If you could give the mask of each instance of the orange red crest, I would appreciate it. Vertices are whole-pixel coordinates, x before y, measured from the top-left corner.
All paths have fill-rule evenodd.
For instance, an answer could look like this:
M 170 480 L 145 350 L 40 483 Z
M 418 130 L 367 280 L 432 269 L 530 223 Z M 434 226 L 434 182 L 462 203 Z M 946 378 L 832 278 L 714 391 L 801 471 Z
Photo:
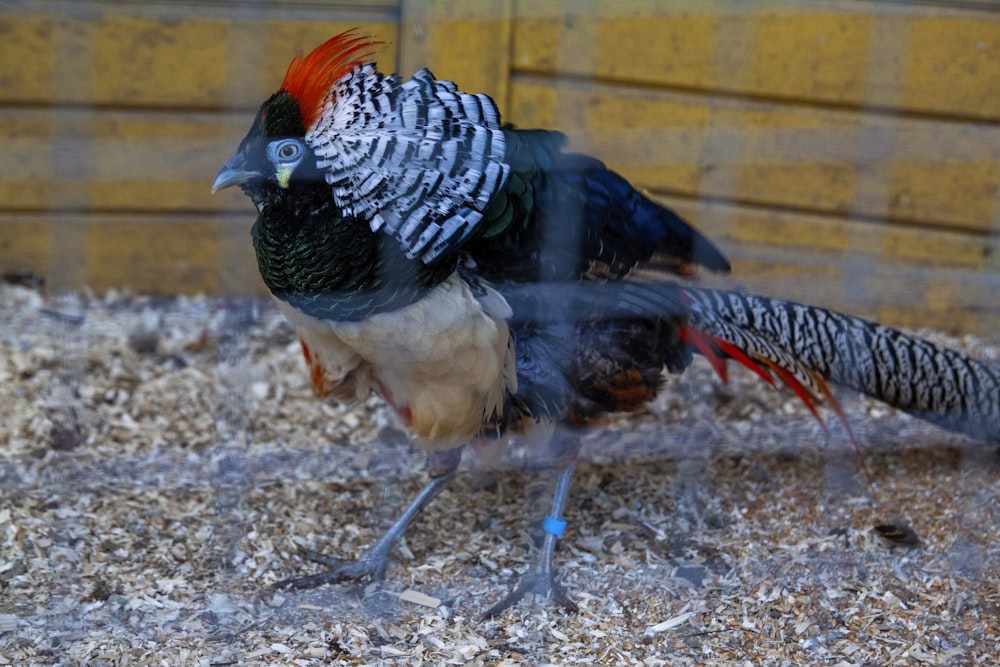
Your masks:
M 302 115 L 303 124 L 308 129 L 314 124 L 319 115 L 323 101 L 333 84 L 355 67 L 363 64 L 374 52 L 374 47 L 380 44 L 367 35 L 358 34 L 356 28 L 336 35 L 317 47 L 304 57 L 301 51 L 291 62 L 285 75 L 281 88 L 298 101 Z

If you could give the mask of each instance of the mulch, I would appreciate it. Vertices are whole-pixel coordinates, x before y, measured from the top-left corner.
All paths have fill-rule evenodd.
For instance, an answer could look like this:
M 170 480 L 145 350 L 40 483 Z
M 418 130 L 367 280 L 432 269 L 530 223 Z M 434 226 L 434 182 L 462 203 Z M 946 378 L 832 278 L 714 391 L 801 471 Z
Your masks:
M 515 447 L 497 470 L 482 470 L 469 460 L 454 483 L 415 524 L 381 582 L 328 585 L 305 591 L 275 590 L 271 583 L 317 570 L 300 549 L 356 557 L 424 483 L 422 455 L 411 450 L 386 407 L 374 397 L 351 406 L 321 401 L 312 392 L 293 331 L 268 301 L 75 293 L 46 297 L 33 287 L 3 285 L 0 296 L 0 665 L 37 665 L 603 664 L 684 665 L 724 663 L 858 665 L 991 664 L 1000 653 L 1000 458 L 997 448 L 942 431 L 855 395 L 841 395 L 875 483 L 870 488 L 844 430 L 827 410 L 827 434 L 788 392 L 777 392 L 736 369 L 723 386 L 704 362 L 673 379 L 647 413 L 613 419 L 588 433 L 565 515 L 570 527 L 555 556 L 562 582 L 581 610 L 572 615 L 544 600 L 526 600 L 495 619 L 478 618 L 514 584 L 537 550 L 538 520 L 546 512 L 552 472 L 535 468 L 530 453 Z M 921 332 L 985 359 L 1000 360 L 999 342 Z

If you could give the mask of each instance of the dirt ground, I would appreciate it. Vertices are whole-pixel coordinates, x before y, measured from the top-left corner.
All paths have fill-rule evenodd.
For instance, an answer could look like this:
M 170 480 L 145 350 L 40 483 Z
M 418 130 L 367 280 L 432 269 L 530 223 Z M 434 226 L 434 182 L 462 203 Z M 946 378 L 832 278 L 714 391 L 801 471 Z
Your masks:
M 647 414 L 618 419 L 588 434 L 566 513 L 570 527 L 555 557 L 563 583 L 581 610 L 571 615 L 544 601 L 526 601 L 491 621 L 478 618 L 512 586 L 536 549 L 537 520 L 546 510 L 551 474 L 533 472 L 523 451 L 516 450 L 492 473 L 470 464 L 416 524 L 380 583 L 331 585 L 300 592 L 270 588 L 279 579 L 316 570 L 298 548 L 340 555 L 358 555 L 424 483 L 423 464 L 377 398 L 351 407 L 322 402 L 313 395 L 292 331 L 265 301 L 70 295 L 45 300 L 33 288 L 5 285 L 0 297 L 0 665 L 571 664 L 799 664 L 854 665 L 991 664 L 1000 653 L 1000 459 L 996 444 L 974 443 L 849 395 L 841 398 L 864 447 L 877 504 L 843 428 L 833 423 L 827 436 L 788 392 L 776 392 L 744 372 L 723 386 L 701 362 L 670 384 Z M 1000 361 L 1000 342 L 930 335 L 984 358 Z M 914 531 L 893 541 L 876 534 L 872 526 L 888 523 Z

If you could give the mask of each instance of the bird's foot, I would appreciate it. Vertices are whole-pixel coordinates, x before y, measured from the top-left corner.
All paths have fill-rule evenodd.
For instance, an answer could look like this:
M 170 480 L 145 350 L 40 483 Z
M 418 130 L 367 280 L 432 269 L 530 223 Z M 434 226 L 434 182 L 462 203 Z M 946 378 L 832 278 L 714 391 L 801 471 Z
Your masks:
M 376 549 L 380 545 L 375 545 L 356 560 L 343 559 L 328 556 L 300 547 L 299 552 L 306 559 L 328 566 L 329 570 L 313 575 L 283 579 L 273 584 L 271 588 L 282 589 L 286 588 L 301 589 L 312 588 L 324 584 L 345 581 L 378 580 L 382 578 L 388 565 L 388 550 Z
M 530 592 L 536 600 L 540 595 L 552 600 L 568 612 L 578 612 L 578 607 L 569 597 L 556 579 L 553 571 L 534 568 L 522 576 L 517 586 L 500 601 L 482 614 L 480 618 L 484 620 L 498 615 L 519 602 Z
M 530 593 L 537 598 L 540 594 L 551 599 L 568 612 L 578 612 L 578 607 L 568 596 L 556 580 L 552 562 L 557 541 L 562 535 L 567 523 L 561 517 L 574 466 L 571 462 L 559 472 L 556 483 L 551 511 L 543 523 L 545 539 L 534 565 L 521 578 L 516 588 L 482 615 L 481 619 L 494 617 L 517 603 Z
M 455 475 L 455 467 L 461 455 L 446 452 L 449 461 L 454 463 L 453 467 L 443 471 L 435 470 L 436 475 L 425 486 L 400 517 L 378 541 L 367 549 L 365 553 L 356 560 L 349 560 L 325 556 L 300 547 L 300 552 L 306 558 L 326 565 L 332 569 L 314 575 L 285 579 L 273 584 L 273 588 L 290 588 L 301 589 L 314 587 L 324 584 L 347 580 L 359 581 L 364 579 L 375 580 L 381 579 L 387 569 L 389 552 L 403 535 L 412 521 L 448 484 Z

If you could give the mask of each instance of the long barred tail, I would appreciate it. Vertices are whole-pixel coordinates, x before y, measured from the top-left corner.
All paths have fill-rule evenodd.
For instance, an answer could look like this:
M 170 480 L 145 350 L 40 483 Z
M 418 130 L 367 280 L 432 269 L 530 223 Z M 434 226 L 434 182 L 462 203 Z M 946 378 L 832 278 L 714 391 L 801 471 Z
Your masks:
M 712 289 L 683 288 L 690 305 L 688 336 L 703 352 L 708 344 L 720 355 L 739 358 L 741 353 L 754 362 L 757 371 L 771 371 L 805 397 L 808 393 L 816 400 L 829 397 L 823 380 L 861 392 L 942 427 L 988 441 L 1000 441 L 1000 368 L 876 323 L 811 306 L 764 297 Z

